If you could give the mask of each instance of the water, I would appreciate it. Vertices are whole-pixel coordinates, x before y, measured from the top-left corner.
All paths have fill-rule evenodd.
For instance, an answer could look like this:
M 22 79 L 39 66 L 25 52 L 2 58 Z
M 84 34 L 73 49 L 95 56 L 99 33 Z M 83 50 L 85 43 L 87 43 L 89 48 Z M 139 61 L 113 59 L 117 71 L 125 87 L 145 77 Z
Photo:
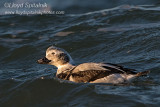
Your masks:
M 64 5 L 63 9 L 69 12 L 63 15 L 33 15 L 29 16 L 9 15 L 1 15 L 0 18 L 0 90 L 0 107 L 37 107 L 82 106 L 100 107 L 101 106 L 123 106 L 121 107 L 135 106 L 158 107 L 160 104 L 160 79 L 159 81 L 160 62 L 160 6 L 153 1 L 130 2 L 123 3 L 120 1 L 115 4 L 112 2 L 105 7 L 105 6 L 89 9 L 83 9 L 76 13 L 76 11 L 71 11 L 72 3 L 71 1 L 71 7 Z M 77 64 L 88 62 L 107 62 L 120 64 L 126 67 L 138 69 L 138 71 L 149 70 L 151 71 L 149 77 L 142 77 L 129 84 L 121 84 L 117 85 L 109 84 L 96 84 L 72 83 L 55 78 L 56 68 L 49 65 L 41 65 L 36 63 L 37 60 L 45 55 L 45 50 L 52 45 L 63 48 L 69 52 Z M 92 5 L 95 3 L 91 3 L 90 7 L 95 7 L 98 5 Z M 78 7 L 83 7 L 80 3 Z

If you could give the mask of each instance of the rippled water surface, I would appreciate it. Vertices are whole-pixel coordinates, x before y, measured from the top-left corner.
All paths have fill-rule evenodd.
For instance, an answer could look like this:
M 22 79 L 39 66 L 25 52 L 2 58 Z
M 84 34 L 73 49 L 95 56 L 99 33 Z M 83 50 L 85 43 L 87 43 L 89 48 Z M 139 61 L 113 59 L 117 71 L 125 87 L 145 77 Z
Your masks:
M 0 107 L 37 107 L 82 106 L 96 107 L 105 106 L 120 106 L 124 107 L 133 106 L 140 107 L 144 106 L 151 107 L 158 107 L 160 104 L 160 9 L 159 5 L 120 5 L 113 8 L 105 9 L 77 14 L 51 15 L 34 15 L 30 16 L 8 15 L 1 15 L 0 18 L 0 90 Z M 45 55 L 45 51 L 50 45 L 54 45 L 63 48 L 69 52 L 77 64 L 88 62 L 107 62 L 120 64 L 126 67 L 137 69 L 138 71 L 149 70 L 151 71 L 149 77 L 142 77 L 129 84 L 121 84 L 117 85 L 109 84 L 94 84 L 72 83 L 55 78 L 56 68 L 49 65 L 40 65 L 36 63 L 37 60 Z

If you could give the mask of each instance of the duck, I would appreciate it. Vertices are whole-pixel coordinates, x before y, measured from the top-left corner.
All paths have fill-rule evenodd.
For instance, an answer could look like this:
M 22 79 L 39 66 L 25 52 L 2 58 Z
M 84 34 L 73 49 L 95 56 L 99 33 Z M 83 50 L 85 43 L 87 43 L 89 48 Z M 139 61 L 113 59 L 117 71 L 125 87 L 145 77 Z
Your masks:
M 54 46 L 50 46 L 46 51 L 46 56 L 38 60 L 37 61 L 38 64 L 47 64 L 52 65 L 58 68 L 56 73 L 56 77 L 60 79 L 66 80 L 78 83 L 113 83 L 111 84 L 127 83 L 133 81 L 135 78 L 148 75 L 150 71 L 149 70 L 140 72 L 138 72 L 134 69 L 132 69 L 126 68 L 118 64 L 108 63 L 102 62 L 98 63 L 92 62 L 88 62 L 77 65 L 74 62 L 72 58 L 69 53 L 65 50 L 61 48 Z

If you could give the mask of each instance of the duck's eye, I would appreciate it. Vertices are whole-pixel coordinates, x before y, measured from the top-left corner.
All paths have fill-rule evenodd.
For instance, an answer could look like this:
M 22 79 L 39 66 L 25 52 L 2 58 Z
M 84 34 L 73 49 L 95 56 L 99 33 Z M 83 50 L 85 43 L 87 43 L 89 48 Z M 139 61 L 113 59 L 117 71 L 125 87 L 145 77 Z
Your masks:
M 56 53 L 52 52 L 52 56 L 53 55 Z

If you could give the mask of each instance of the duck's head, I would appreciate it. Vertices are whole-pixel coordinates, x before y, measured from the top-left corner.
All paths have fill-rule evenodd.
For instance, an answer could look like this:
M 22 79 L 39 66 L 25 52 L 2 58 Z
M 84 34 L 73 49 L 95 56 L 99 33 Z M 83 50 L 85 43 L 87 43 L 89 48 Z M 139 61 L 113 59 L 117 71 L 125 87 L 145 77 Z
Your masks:
M 60 66 L 70 63 L 68 64 L 73 64 L 73 61 L 71 57 L 68 53 L 69 52 L 67 52 L 64 50 L 60 48 L 54 46 L 50 46 L 46 51 L 46 56 L 43 58 L 38 60 L 37 62 L 40 64 L 48 64 L 53 65 L 57 67 L 61 67 Z

